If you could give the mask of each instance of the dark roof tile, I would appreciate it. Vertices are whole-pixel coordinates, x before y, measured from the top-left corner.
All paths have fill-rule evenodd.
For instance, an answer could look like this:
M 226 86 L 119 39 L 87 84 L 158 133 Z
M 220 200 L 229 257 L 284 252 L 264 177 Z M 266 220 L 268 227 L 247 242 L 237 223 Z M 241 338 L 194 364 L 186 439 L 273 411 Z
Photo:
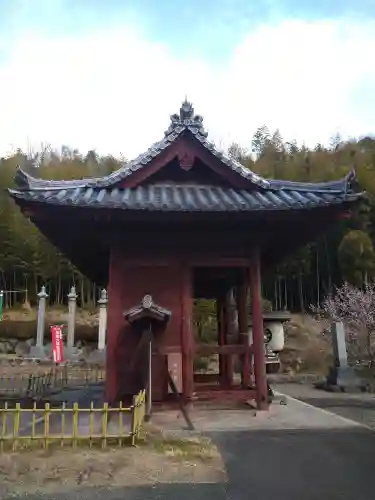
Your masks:
M 349 193 L 323 192 L 324 193 L 292 190 L 270 191 L 249 191 L 238 189 L 201 185 L 157 184 L 124 189 L 115 188 L 109 189 L 86 187 L 56 190 L 35 190 L 23 191 L 11 190 L 12 197 L 26 201 L 41 202 L 45 204 L 99 208 L 109 208 L 136 211 L 200 212 L 255 211 L 284 210 L 306 209 L 353 201 L 358 198 L 360 194 Z
M 147 151 L 116 171 L 102 178 L 62 181 L 53 181 L 33 178 L 19 168 L 15 180 L 19 190 L 9 190 L 14 199 L 33 202 L 37 201 L 52 205 L 104 207 L 126 210 L 220 212 L 229 211 L 281 210 L 320 207 L 357 199 L 362 195 L 353 193 L 354 171 L 350 172 L 345 178 L 337 181 L 314 183 L 308 183 L 279 180 L 267 180 L 248 169 L 232 158 L 226 156 L 207 140 L 207 133 L 204 129 L 202 117 L 194 114 L 194 110 L 191 104 L 186 101 L 181 106 L 180 113 L 171 116 L 171 123 L 162 140 L 153 144 Z M 190 133 L 209 151 L 218 158 L 233 171 L 249 181 L 249 189 L 224 188 L 216 186 L 178 185 L 172 183 L 151 185 L 146 187 L 139 186 L 133 189 L 120 189 L 116 187 L 118 181 L 129 176 L 134 172 L 142 168 L 186 132 Z

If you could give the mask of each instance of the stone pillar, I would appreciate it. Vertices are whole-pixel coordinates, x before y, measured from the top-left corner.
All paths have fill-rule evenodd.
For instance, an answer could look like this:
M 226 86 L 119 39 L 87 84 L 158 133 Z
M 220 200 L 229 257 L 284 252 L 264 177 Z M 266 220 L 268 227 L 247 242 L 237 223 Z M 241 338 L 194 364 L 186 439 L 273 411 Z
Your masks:
M 78 351 L 75 346 L 74 335 L 75 327 L 76 305 L 77 295 L 75 286 L 72 286 L 69 294 L 68 295 L 68 322 L 67 345 L 65 351 L 65 359 L 70 360 L 77 358 L 78 354 Z
M 99 321 L 98 344 L 98 351 L 105 351 L 106 343 L 107 318 L 107 306 L 108 300 L 107 296 L 107 292 L 104 288 L 101 292 L 100 298 L 98 302 L 99 306 Z
M 353 389 L 356 390 L 361 387 L 362 383 L 360 379 L 357 376 L 354 369 L 348 365 L 346 339 L 344 323 L 340 322 L 336 322 L 331 325 L 332 344 L 334 359 L 333 365 L 330 369 L 328 377 L 327 376 L 326 386 L 343 390 Z
M 105 361 L 106 355 L 106 342 L 107 320 L 107 309 L 108 297 L 107 292 L 104 288 L 101 292 L 100 298 L 98 302 L 99 306 L 99 321 L 98 342 L 98 346 L 96 350 L 92 352 L 89 358 L 89 362 L 101 363 Z
M 42 359 L 46 359 L 47 357 L 44 347 L 45 316 L 46 314 L 46 300 L 48 297 L 45 286 L 42 286 L 40 291 L 38 295 L 39 300 L 38 305 L 37 328 L 36 346 L 31 346 L 29 356 L 33 358 Z

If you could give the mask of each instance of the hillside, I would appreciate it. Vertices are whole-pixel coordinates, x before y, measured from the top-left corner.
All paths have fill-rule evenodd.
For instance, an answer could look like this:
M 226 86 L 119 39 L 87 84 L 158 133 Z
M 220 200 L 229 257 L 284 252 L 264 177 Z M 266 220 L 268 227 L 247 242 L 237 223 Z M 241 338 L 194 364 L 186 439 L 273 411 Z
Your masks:
M 310 373 L 325 374 L 331 359 L 331 348 L 329 343 L 322 334 L 323 328 L 327 326 L 318 322 L 308 315 L 294 314 L 286 329 L 286 341 L 285 348 L 281 356 L 284 373 Z M 36 334 L 36 324 L 37 310 L 29 309 L 8 310 L 4 314 L 3 320 L 0 324 L 0 354 L 6 354 L 14 350 L 16 345 L 21 346 L 16 349 L 21 354 L 25 352 Z M 76 316 L 76 341 L 84 344 L 92 344 L 97 342 L 98 326 L 98 313 L 85 310 L 78 309 Z M 48 309 L 46 326 L 57 324 L 67 324 L 67 310 L 60 308 Z M 50 342 L 49 328 L 45 329 L 46 344 Z

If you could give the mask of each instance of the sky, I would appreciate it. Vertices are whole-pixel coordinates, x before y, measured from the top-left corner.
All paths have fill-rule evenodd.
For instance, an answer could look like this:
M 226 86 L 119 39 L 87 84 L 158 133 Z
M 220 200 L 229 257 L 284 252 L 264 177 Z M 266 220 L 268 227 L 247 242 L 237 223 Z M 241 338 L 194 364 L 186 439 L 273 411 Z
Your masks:
M 319 142 L 327 144 L 330 138 L 338 133 L 344 138 L 375 134 L 375 0 L 5 0 L 0 0 L 0 155 L 4 156 L 19 148 L 27 152 L 35 152 L 48 145 L 58 149 L 63 145 L 79 149 L 83 154 L 92 148 L 100 154 L 123 155 L 130 160 L 162 137 L 169 124 L 169 116 L 178 111 L 185 96 L 193 103 L 196 113 L 201 114 L 210 139 L 225 149 L 233 141 L 250 150 L 252 134 L 264 124 L 273 132 L 277 127 L 286 141 L 294 140 L 312 147 Z

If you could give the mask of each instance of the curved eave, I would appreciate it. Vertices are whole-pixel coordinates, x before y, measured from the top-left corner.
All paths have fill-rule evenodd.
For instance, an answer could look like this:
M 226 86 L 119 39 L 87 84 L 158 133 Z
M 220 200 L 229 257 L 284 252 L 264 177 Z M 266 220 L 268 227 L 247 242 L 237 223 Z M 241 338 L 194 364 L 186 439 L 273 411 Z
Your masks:
M 17 196 L 17 193 L 45 191 L 51 192 L 56 191 L 82 189 L 107 189 L 119 182 L 119 177 L 113 177 L 109 176 L 95 179 L 94 178 L 77 180 L 47 180 L 34 178 L 19 167 L 18 166 L 15 177 L 15 183 L 18 189 L 10 190 L 11 195 Z M 332 181 L 315 183 L 299 182 L 283 180 L 271 180 L 267 181 L 268 189 L 264 185 L 258 186 L 267 191 L 272 191 L 276 193 L 281 191 L 311 192 L 320 194 L 329 193 L 341 194 L 345 193 L 347 194 L 351 192 L 351 183 L 353 179 L 351 171 L 345 178 Z M 120 175 L 120 171 L 115 172 L 117 173 L 112 174 Z M 253 181 L 249 178 L 249 182 L 253 185 Z M 242 165 L 242 169 L 246 169 Z
M 325 190 L 307 191 L 294 190 L 262 191 L 251 191 L 213 186 L 164 184 L 158 185 L 139 186 L 131 189 L 98 189 L 77 187 L 69 189 L 31 190 L 27 191 L 9 190 L 10 194 L 17 204 L 25 206 L 52 206 L 64 208 L 98 209 L 134 212 L 189 213 L 253 213 L 283 211 L 308 210 L 355 203 L 363 197 L 364 193 L 348 193 Z

